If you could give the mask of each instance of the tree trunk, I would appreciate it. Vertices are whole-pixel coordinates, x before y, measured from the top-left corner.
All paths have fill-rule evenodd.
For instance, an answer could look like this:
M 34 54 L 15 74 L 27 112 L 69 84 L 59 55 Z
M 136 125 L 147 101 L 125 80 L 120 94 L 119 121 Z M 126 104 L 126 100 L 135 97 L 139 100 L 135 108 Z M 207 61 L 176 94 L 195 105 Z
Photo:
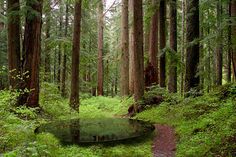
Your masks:
M 185 35 L 185 28 L 186 24 L 185 15 L 186 10 L 185 8 L 186 4 L 185 6 L 186 3 L 185 0 L 182 0 L 182 45 L 181 49 L 182 47 L 181 54 L 181 81 L 180 86 L 181 94 L 183 94 L 184 90 L 184 68 L 185 70 L 184 66 L 185 52 L 185 43 L 186 45 L 185 40 L 186 42 L 185 38 L 186 40 Z
M 18 75 L 19 75 L 21 70 L 20 67 L 21 50 L 20 45 L 20 15 L 19 17 L 20 11 L 20 5 L 19 0 L 8 0 L 7 3 L 7 7 L 8 7 L 7 11 L 8 17 L 8 60 L 9 80 L 10 88 L 15 89 L 17 89 L 19 86 L 19 82 L 17 76 Z
M 133 36 L 134 36 L 133 21 L 133 1 L 135 0 L 129 0 L 129 9 L 130 15 L 131 27 L 129 33 L 130 33 L 129 36 L 130 36 L 129 41 L 129 93 L 132 94 L 134 93 L 134 46 L 133 39 L 134 41 Z
M 236 26 L 235 21 L 234 19 L 233 21 L 232 30 L 231 34 L 232 32 L 232 55 L 233 71 L 234 79 L 236 79 L 236 39 L 235 41 L 236 37 L 235 39 L 236 35 Z M 231 7 L 231 14 L 232 18 L 230 19 L 234 18 L 235 19 L 236 17 L 236 1 L 234 0 L 232 0 Z
M 229 21 L 228 30 L 228 47 L 227 62 L 227 81 L 228 83 L 231 82 L 231 69 L 232 71 L 231 67 L 231 63 L 232 59 L 231 61 L 232 56 L 231 54 L 232 50 L 231 45 L 232 45 L 231 36 L 231 23 L 232 25 L 231 21 Z M 229 0 L 228 11 L 228 15 L 230 19 L 231 17 L 231 0 Z
M 160 21 L 159 23 L 160 27 L 159 25 L 160 30 L 159 28 L 160 34 L 160 48 L 161 52 L 160 57 L 160 87 L 165 87 L 166 85 L 165 81 L 166 79 L 166 55 L 164 51 L 164 49 L 166 46 L 166 0 L 161 0 L 160 3 L 160 12 L 159 17 Z
M 51 75 L 50 59 L 51 58 L 50 55 L 49 41 L 48 41 L 50 37 L 50 33 L 51 21 L 51 1 L 49 0 L 45 3 L 47 3 L 46 8 L 47 6 L 46 11 L 46 28 L 45 32 L 46 36 L 45 43 L 45 76 L 44 80 L 48 82 L 50 81 Z
M 221 23 L 222 9 L 221 0 L 218 0 L 217 5 L 217 30 L 218 34 L 217 39 L 216 56 L 216 85 L 222 85 L 222 63 L 223 65 L 222 57 L 223 53 L 222 36 Z
M 74 109 L 78 111 L 79 111 L 79 65 L 80 47 L 80 41 L 81 23 L 80 25 L 81 19 L 81 1 L 83 0 L 78 0 L 80 1 L 75 2 L 75 6 L 74 25 L 73 41 L 72 60 L 72 66 L 71 87 L 70 106 Z
M 152 67 L 153 67 L 154 73 L 153 71 L 154 76 L 152 76 L 153 79 L 148 81 L 150 81 L 150 84 L 158 84 L 158 61 L 157 57 L 158 53 L 158 10 L 159 12 L 158 4 L 158 0 L 152 0 L 152 4 L 154 9 L 155 9 L 154 13 L 151 19 L 151 28 L 150 32 L 149 49 L 149 61 Z
M 26 5 L 33 10 L 29 10 L 27 13 L 25 25 L 25 29 L 23 47 L 23 75 L 24 81 L 21 87 L 23 87 L 23 90 L 27 89 L 30 90 L 29 93 L 25 93 L 20 97 L 20 101 L 21 105 L 24 104 L 29 107 L 37 107 L 39 106 L 38 101 L 39 103 L 39 66 L 40 62 L 41 42 L 41 35 L 42 13 L 42 7 L 43 1 L 41 0 L 36 1 L 38 2 L 32 2 L 31 0 L 27 0 Z M 37 14 L 34 13 L 37 12 Z
M 99 0 L 98 7 L 98 68 L 97 73 L 98 71 L 97 78 L 98 83 L 97 88 L 97 93 L 99 96 L 103 95 L 103 79 L 104 81 L 103 74 L 104 76 L 103 71 L 103 32 L 104 24 L 103 17 L 104 19 L 103 14 L 103 0 Z
M 120 64 L 121 82 L 120 88 L 121 92 L 121 96 L 125 96 L 129 95 L 129 59 L 129 36 L 128 19 L 128 0 L 122 0 L 122 14 L 121 18 L 122 24 L 121 29 L 122 27 L 121 34 L 122 32 L 121 41 L 121 60 Z
M 176 0 L 171 0 L 170 3 L 170 47 L 173 54 L 174 55 L 171 55 L 170 61 L 171 65 L 169 67 L 169 73 L 168 88 L 169 92 L 177 92 L 177 68 L 176 57 L 175 53 L 177 53 L 177 5 Z
M 136 102 L 142 99 L 142 97 L 144 93 L 144 63 L 143 44 L 143 15 L 142 0 L 135 0 L 133 1 L 133 5 L 134 11 L 133 9 L 134 23 L 134 65 L 134 98 Z
M 67 50 L 67 46 L 64 46 L 63 49 L 63 56 L 62 67 L 61 86 L 61 93 L 62 97 L 66 97 L 67 96 L 66 92 L 66 88 L 65 84 L 66 80 L 67 62 L 67 56 L 66 54 Z M 66 4 L 66 11 L 65 26 L 65 32 L 64 36 L 67 37 L 68 32 L 69 18 L 69 6 L 70 5 Z
M 197 42 L 193 43 L 195 44 L 191 43 L 199 38 L 199 0 L 191 0 L 187 1 L 187 24 L 186 22 L 187 29 L 186 40 L 188 45 L 187 50 L 186 58 L 185 83 L 185 92 L 187 92 L 191 90 L 191 89 L 199 86 L 199 82 L 200 82 L 199 76 L 197 76 L 198 67 L 199 61 L 199 42 Z

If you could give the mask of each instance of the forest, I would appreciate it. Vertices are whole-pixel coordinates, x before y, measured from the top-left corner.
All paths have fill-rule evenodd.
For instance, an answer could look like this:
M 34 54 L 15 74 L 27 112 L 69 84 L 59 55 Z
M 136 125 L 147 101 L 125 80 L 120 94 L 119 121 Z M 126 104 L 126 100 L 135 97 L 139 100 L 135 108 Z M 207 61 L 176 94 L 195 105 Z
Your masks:
M 0 157 L 153 157 L 236 157 L 236 0 L 0 0 Z

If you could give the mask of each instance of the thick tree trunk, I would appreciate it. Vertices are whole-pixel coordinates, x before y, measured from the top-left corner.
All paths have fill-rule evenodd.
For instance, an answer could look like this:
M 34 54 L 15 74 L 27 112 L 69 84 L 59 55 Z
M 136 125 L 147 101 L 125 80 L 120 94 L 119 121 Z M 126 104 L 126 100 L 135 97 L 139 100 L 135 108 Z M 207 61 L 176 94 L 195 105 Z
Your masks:
M 169 92 L 177 92 L 177 70 L 176 55 L 173 54 L 177 53 L 177 7 L 176 0 L 171 0 L 170 3 L 170 47 L 172 51 L 173 55 L 173 57 L 171 54 L 171 62 L 170 60 L 171 65 L 169 67 L 169 73 L 168 88 Z
M 233 71 L 234 79 L 236 79 L 236 39 L 235 41 L 236 37 L 236 27 L 235 20 L 234 20 L 233 20 L 232 30 L 231 34 L 232 32 L 232 55 Z M 231 7 L 231 14 L 232 18 L 236 19 L 234 18 L 236 18 L 236 1 L 234 0 L 232 0 Z
M 185 92 L 187 92 L 191 90 L 191 89 L 199 86 L 199 82 L 200 82 L 199 76 L 197 76 L 198 67 L 199 63 L 199 43 L 197 42 L 193 44 L 192 42 L 195 40 L 197 40 L 199 37 L 199 0 L 188 0 L 187 3 L 187 24 L 186 22 L 187 30 L 186 39 L 188 44 L 186 58 L 185 85 Z
M 103 0 L 99 0 L 98 7 L 98 65 L 97 69 L 98 67 L 97 73 L 98 71 L 97 78 L 98 83 L 97 88 L 97 93 L 99 96 L 103 95 L 103 82 L 104 78 L 102 77 L 104 77 L 103 70 L 103 30 L 104 26 L 103 7 Z
M 20 67 L 21 52 L 20 43 L 20 15 L 19 17 L 20 11 L 20 5 L 19 0 L 8 0 L 7 2 L 8 26 L 8 64 L 9 76 L 9 80 L 10 88 L 15 89 L 17 89 L 19 86 L 19 80 L 17 76 L 18 75 L 19 75 L 21 70 Z
M 221 0 L 218 0 L 217 5 L 217 28 L 218 34 L 217 39 L 216 56 L 216 85 L 222 85 L 222 71 L 223 59 L 222 61 L 223 51 L 222 38 L 221 21 L 222 9 Z
M 121 56 L 120 69 L 121 79 L 120 83 L 121 96 L 125 96 L 129 95 L 129 35 L 128 18 L 128 0 L 122 0 L 122 14 L 121 18 L 122 24 L 121 29 Z
M 164 51 L 164 49 L 166 46 L 166 0 L 161 0 L 160 3 L 160 9 L 159 20 L 160 18 L 159 26 L 160 30 L 159 28 L 160 34 L 160 51 L 161 49 L 160 55 L 161 53 L 160 58 L 160 87 L 165 87 L 166 85 L 165 80 L 166 82 L 166 55 Z
M 130 38 L 129 36 L 129 93 L 132 94 L 134 93 L 134 43 L 133 41 L 134 39 L 133 35 L 134 37 L 133 21 L 133 1 L 135 0 L 129 0 L 129 8 L 131 25 L 129 33 Z
M 63 49 L 63 54 L 62 67 L 61 82 L 61 93 L 62 97 L 66 97 L 67 96 L 66 91 L 66 84 L 65 86 L 66 80 L 67 64 L 67 56 L 66 54 L 67 50 L 67 46 L 64 46 Z M 70 5 L 66 4 L 66 11 L 65 26 L 65 32 L 64 36 L 67 37 L 68 32 L 69 18 L 69 6 Z
M 144 63 L 143 44 L 143 15 L 142 0 L 135 0 L 133 1 L 133 5 L 134 11 L 133 9 L 134 21 L 134 44 L 134 98 L 136 102 L 142 99 L 142 97 L 144 93 Z
M 23 75 L 24 81 L 22 85 L 23 89 L 27 89 L 30 90 L 29 93 L 25 93 L 20 97 L 20 101 L 21 105 L 26 104 L 26 106 L 31 107 L 38 107 L 39 105 L 39 66 L 40 62 L 41 42 L 41 35 L 42 13 L 42 7 L 43 1 L 41 0 L 36 1 L 38 2 L 32 2 L 31 0 L 27 0 L 26 5 L 33 10 L 29 10 L 27 13 L 25 25 L 25 29 L 23 47 Z M 37 12 L 37 14 L 34 13 Z
M 231 54 L 232 50 L 231 45 L 232 45 L 231 36 L 231 23 L 232 25 L 231 21 L 229 21 L 228 30 L 228 47 L 227 62 L 227 82 L 231 82 L 231 69 L 232 71 L 231 67 L 232 55 L 231 56 L 232 52 Z M 229 0 L 228 11 L 228 15 L 230 19 L 231 17 L 231 0 Z
M 71 86 L 70 105 L 71 107 L 76 110 L 79 111 L 79 66 L 80 48 L 80 42 L 81 22 L 81 1 L 83 0 L 78 0 L 80 1 L 75 2 L 75 6 L 74 25 L 73 41 L 72 60 L 72 67 Z
M 45 3 L 47 3 L 46 8 L 47 6 L 46 11 L 46 28 L 45 32 L 46 36 L 45 43 L 45 76 L 44 80 L 48 82 L 51 80 L 51 73 L 50 58 L 51 58 L 50 55 L 49 41 L 48 41 L 50 37 L 51 20 L 51 1 L 49 0 Z
M 149 61 L 152 67 L 153 67 L 154 73 L 153 71 L 154 76 L 152 76 L 153 79 L 148 81 L 150 81 L 150 84 L 158 84 L 158 61 L 157 57 L 158 53 L 158 12 L 159 10 L 158 5 L 158 0 L 152 0 L 152 4 L 154 9 L 155 9 L 154 13 L 151 19 L 151 28 L 150 32 L 149 49 Z
M 186 23 L 185 16 L 186 9 L 185 8 L 186 4 L 185 6 L 186 3 L 185 0 L 182 0 L 182 40 L 181 44 L 182 42 L 181 53 L 181 79 L 180 86 L 181 94 L 183 94 L 184 90 L 184 68 L 185 70 L 184 66 L 185 52 L 185 48 L 186 50 L 185 46 L 186 42 L 184 41 L 186 41 L 185 34 Z

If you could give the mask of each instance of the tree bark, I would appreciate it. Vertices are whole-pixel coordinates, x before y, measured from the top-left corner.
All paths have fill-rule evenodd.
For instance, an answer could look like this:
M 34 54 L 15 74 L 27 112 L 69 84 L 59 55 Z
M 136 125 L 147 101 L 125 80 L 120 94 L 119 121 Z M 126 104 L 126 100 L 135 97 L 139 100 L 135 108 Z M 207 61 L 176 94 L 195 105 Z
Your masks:
M 171 54 L 170 62 L 171 64 L 169 68 L 169 73 L 168 88 L 169 92 L 177 92 L 177 68 L 176 57 L 175 53 L 177 53 L 177 5 L 176 0 L 171 0 L 170 3 L 170 47 L 173 54 L 173 57 Z
M 218 34 L 217 39 L 216 56 L 216 85 L 222 85 L 222 71 L 223 59 L 222 61 L 223 51 L 222 38 L 221 21 L 222 9 L 221 0 L 218 0 L 217 5 L 217 30 Z
M 133 20 L 133 1 L 135 0 L 129 0 L 129 9 L 131 20 L 130 20 L 131 25 L 129 33 L 130 38 L 129 36 L 129 92 L 130 94 L 134 94 L 134 41 L 133 43 L 134 38 L 133 35 L 134 37 Z
M 160 3 L 160 8 L 159 17 L 160 23 L 159 21 L 160 41 L 160 48 L 161 52 L 160 57 L 160 87 L 165 87 L 166 85 L 165 81 L 166 79 L 166 55 L 164 51 L 164 49 L 166 46 L 166 0 L 161 0 Z
M 233 71 L 234 79 L 236 79 L 236 39 L 235 41 L 236 37 L 235 39 L 236 35 L 236 26 L 235 22 L 236 14 L 236 1 L 234 0 L 232 0 L 231 7 L 231 14 L 232 18 L 230 19 L 234 18 L 235 19 L 231 22 L 233 23 L 232 28 L 232 33 L 231 31 L 232 35 L 232 55 Z
M 198 40 L 199 36 L 199 0 L 190 0 L 188 1 L 187 2 L 187 24 L 186 22 L 187 29 L 186 40 L 188 45 L 187 50 L 186 58 L 185 83 L 185 92 L 187 92 L 191 90 L 191 89 L 199 86 L 199 84 L 200 80 L 198 75 L 197 74 L 199 62 L 199 42 L 194 40 Z M 193 43 L 191 42 L 196 41 Z
M 75 6 L 74 25 L 73 41 L 72 60 L 72 69 L 71 84 L 71 88 L 70 105 L 71 107 L 76 110 L 79 111 L 79 66 L 80 48 L 80 42 L 81 22 L 81 0 L 75 2 Z
M 103 14 L 103 0 L 99 0 L 98 7 L 98 70 L 97 79 L 98 83 L 97 88 L 97 93 L 99 96 L 103 95 L 103 82 L 104 78 L 102 77 L 104 77 L 103 70 L 103 32 L 104 24 L 103 17 L 104 19 Z
M 152 67 L 153 65 L 154 70 L 153 75 L 154 73 L 153 80 L 150 80 L 150 83 L 153 84 L 158 84 L 158 61 L 157 57 L 158 53 L 158 10 L 159 12 L 158 3 L 159 5 L 158 0 L 152 0 L 152 4 L 154 9 L 154 13 L 151 18 L 151 28 L 150 32 L 149 49 L 149 61 L 151 65 Z
M 22 84 L 23 90 L 27 89 L 31 91 L 25 93 L 20 97 L 20 101 L 21 105 L 26 104 L 26 106 L 31 107 L 38 107 L 39 105 L 39 66 L 40 62 L 41 42 L 41 36 L 42 14 L 42 7 L 43 1 L 41 0 L 35 1 L 37 2 L 32 2 L 31 0 L 27 0 L 26 4 L 29 8 L 33 9 L 27 12 L 27 13 L 25 25 L 24 40 L 23 45 L 23 77 L 24 81 Z M 34 12 L 31 11 L 33 10 Z
M 143 15 L 142 0 L 135 0 L 133 1 L 133 5 L 134 11 L 133 9 L 134 23 L 134 65 L 134 98 L 136 102 L 142 99 L 142 97 L 144 93 L 144 63 L 143 44 Z
M 232 52 L 231 44 L 232 46 L 231 35 L 231 23 L 232 25 L 231 21 L 229 21 L 228 30 L 228 46 L 227 61 L 227 82 L 231 82 L 231 69 L 232 71 L 231 67 L 232 55 L 231 56 Z M 229 0 L 228 11 L 228 15 L 231 20 L 231 0 Z
M 129 95 L 129 37 L 128 20 L 128 0 L 122 0 L 122 12 L 121 19 L 122 23 L 121 29 L 122 27 L 121 34 L 121 57 L 120 68 L 121 80 L 120 84 L 121 96 L 125 96 Z
M 66 87 L 65 82 L 66 84 L 66 79 L 67 63 L 67 56 L 66 54 L 67 50 L 67 46 L 64 46 L 63 49 L 63 54 L 62 67 L 61 86 L 61 93 L 62 97 L 66 97 L 67 96 L 66 91 Z M 66 4 L 66 10 L 65 25 L 65 32 L 64 36 L 67 37 L 68 32 L 69 18 L 69 6 L 70 5 Z
M 183 94 L 184 90 L 184 68 L 185 70 L 184 66 L 185 52 L 186 47 L 185 49 L 185 43 L 186 45 L 185 40 L 186 42 L 185 33 L 186 24 L 185 15 L 186 11 L 185 7 L 186 5 L 186 1 L 184 0 L 182 0 L 182 45 L 181 49 L 182 47 L 181 54 L 181 79 L 180 86 L 181 94 Z
M 9 78 L 9 82 L 10 88 L 15 89 L 17 89 L 19 86 L 19 80 L 18 75 L 19 75 L 21 71 L 20 66 L 21 51 L 20 44 L 20 15 L 19 17 L 20 5 L 19 0 L 8 0 L 7 2 L 8 26 L 8 62 Z
M 44 80 L 48 82 L 50 81 L 51 75 L 50 77 L 51 73 L 50 61 L 50 57 L 51 59 L 50 54 L 49 41 L 48 41 L 50 37 L 51 20 L 51 2 L 52 1 L 48 0 L 46 5 L 47 9 L 46 7 L 46 25 L 45 23 L 46 27 L 45 29 L 46 33 L 45 31 L 46 36 L 45 43 L 45 73 Z

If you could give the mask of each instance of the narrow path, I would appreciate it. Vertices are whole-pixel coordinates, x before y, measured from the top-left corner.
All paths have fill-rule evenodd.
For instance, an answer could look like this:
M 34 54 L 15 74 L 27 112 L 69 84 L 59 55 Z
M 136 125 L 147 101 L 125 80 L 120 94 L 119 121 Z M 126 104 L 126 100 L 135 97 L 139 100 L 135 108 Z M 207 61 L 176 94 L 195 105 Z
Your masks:
M 154 139 L 152 148 L 154 157 L 173 157 L 175 156 L 176 144 L 175 132 L 174 130 L 171 126 L 165 125 L 156 124 L 155 126 L 156 136 Z

